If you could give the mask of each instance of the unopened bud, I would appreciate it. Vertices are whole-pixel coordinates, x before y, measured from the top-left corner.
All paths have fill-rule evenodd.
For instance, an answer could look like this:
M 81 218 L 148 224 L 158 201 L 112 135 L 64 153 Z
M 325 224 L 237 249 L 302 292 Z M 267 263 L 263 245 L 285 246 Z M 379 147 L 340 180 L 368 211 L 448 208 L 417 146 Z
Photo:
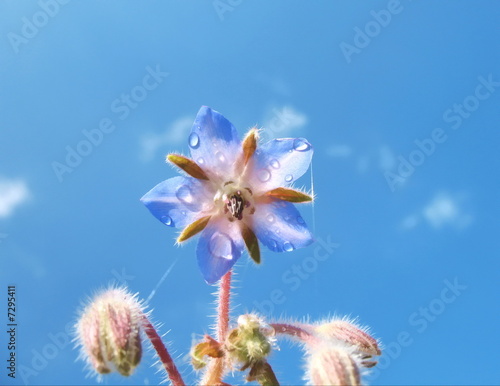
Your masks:
M 361 329 L 353 324 L 345 320 L 334 320 L 327 323 L 319 325 L 315 329 L 318 335 L 328 338 L 341 341 L 356 347 L 362 357 L 368 357 L 380 355 L 381 353 L 377 340 Z
M 360 385 L 360 375 L 357 363 L 354 358 L 346 347 L 325 344 L 312 350 L 307 362 L 307 369 L 306 378 L 311 385 Z
M 125 376 L 131 375 L 141 359 L 142 353 L 140 330 L 143 311 L 139 301 L 124 288 L 114 288 L 106 291 L 93 299 L 84 310 L 77 324 L 77 332 L 82 351 L 82 356 L 98 374 L 106 374 L 115 370 Z
M 250 365 L 263 360 L 270 354 L 272 347 L 274 330 L 256 316 L 251 314 L 241 315 L 238 319 L 238 327 L 232 330 L 229 334 L 226 340 L 226 348 L 232 359 L 243 364 L 243 368 L 249 367 Z

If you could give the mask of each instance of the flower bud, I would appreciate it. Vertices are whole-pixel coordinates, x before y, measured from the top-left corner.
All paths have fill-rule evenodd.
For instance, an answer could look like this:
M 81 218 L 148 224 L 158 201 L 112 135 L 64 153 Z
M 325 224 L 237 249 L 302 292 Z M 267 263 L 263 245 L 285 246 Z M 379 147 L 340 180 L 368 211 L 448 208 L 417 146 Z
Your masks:
M 231 358 L 237 362 L 243 363 L 243 368 L 246 368 L 252 364 L 264 360 L 270 354 L 272 347 L 274 330 L 271 328 L 255 315 L 248 314 L 239 316 L 238 321 L 238 327 L 232 330 L 227 337 L 225 344 L 227 350 Z
M 140 361 L 142 354 L 140 331 L 143 312 L 142 308 L 136 297 L 127 292 L 126 288 L 112 288 L 95 297 L 85 308 L 76 326 L 78 338 L 81 348 L 81 355 L 98 374 L 106 374 L 115 370 L 125 376 L 131 375 Z
M 306 366 L 307 371 L 306 378 L 311 385 L 360 385 L 360 373 L 356 362 L 347 347 L 343 347 L 339 345 L 325 344 L 314 349 L 308 358 Z
M 345 320 L 334 320 L 315 327 L 317 335 L 341 341 L 354 346 L 361 355 L 363 357 L 368 358 L 382 354 L 377 341 L 377 340 L 361 329 Z

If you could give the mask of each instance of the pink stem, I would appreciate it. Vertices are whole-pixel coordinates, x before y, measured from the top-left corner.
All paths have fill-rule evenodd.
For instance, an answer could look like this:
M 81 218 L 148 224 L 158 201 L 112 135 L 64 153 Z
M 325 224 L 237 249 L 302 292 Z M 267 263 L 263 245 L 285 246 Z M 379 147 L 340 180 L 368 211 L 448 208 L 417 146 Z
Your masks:
M 230 294 L 231 288 L 231 270 L 221 278 L 219 285 L 218 300 L 217 339 L 220 344 L 223 345 L 229 329 Z M 204 385 L 219 385 L 224 384 L 222 380 L 223 374 L 224 376 L 225 362 L 224 357 L 220 358 L 216 358 L 212 360 L 201 382 Z
M 300 327 L 284 323 L 271 323 L 270 326 L 274 329 L 277 334 L 285 334 L 304 342 L 308 342 L 315 341 L 317 338 L 312 334 L 305 329 Z
M 170 380 L 174 386 L 186 386 L 172 358 L 168 352 L 166 347 L 163 342 L 161 338 L 158 334 L 156 330 L 148 319 L 146 315 L 143 315 L 143 324 L 145 332 L 152 344 L 157 353 L 159 358 L 163 365 L 167 373 Z
M 218 307 L 218 317 L 217 334 L 217 338 L 222 345 L 228 332 L 229 322 L 230 299 L 231 283 L 231 271 L 229 271 L 221 279 L 219 294 Z

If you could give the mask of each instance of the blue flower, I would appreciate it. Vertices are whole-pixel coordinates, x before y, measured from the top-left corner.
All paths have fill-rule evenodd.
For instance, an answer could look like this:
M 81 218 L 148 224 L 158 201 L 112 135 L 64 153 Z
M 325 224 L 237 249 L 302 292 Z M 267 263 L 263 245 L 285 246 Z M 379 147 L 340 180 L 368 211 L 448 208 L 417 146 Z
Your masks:
M 206 281 L 211 284 L 216 282 L 231 269 L 246 247 L 250 256 L 256 263 L 260 263 L 260 252 L 259 241 L 273 251 L 278 252 L 289 251 L 309 245 L 313 240 L 305 222 L 293 203 L 312 201 L 312 197 L 289 186 L 307 171 L 313 154 L 311 143 L 302 138 L 275 139 L 258 146 L 258 131 L 252 128 L 244 139 L 240 140 L 234 127 L 224 116 L 204 105 L 198 112 L 188 139 L 191 159 L 178 154 L 168 154 L 167 159 L 184 171 L 186 175 L 172 178 L 162 182 L 142 197 L 142 201 L 156 218 L 166 225 L 183 229 L 176 242 L 180 243 L 202 231 L 196 251 L 200 269 Z

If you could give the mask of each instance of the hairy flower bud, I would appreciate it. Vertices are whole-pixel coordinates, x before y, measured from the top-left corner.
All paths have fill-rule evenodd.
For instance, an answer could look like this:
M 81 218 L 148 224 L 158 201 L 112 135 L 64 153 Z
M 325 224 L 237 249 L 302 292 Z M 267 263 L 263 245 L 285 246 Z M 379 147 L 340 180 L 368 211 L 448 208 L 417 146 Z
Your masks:
M 307 371 L 306 378 L 311 385 L 361 385 L 360 374 L 357 363 L 347 347 L 343 347 L 340 345 L 325 344 L 314 349 L 308 358 L 306 366 Z
M 78 338 L 81 348 L 81 355 L 98 374 L 106 374 L 115 370 L 125 376 L 131 375 L 141 359 L 142 349 L 140 331 L 143 312 L 139 301 L 124 288 L 112 288 L 95 297 L 85 308 L 76 326 Z
M 373 356 L 381 355 L 381 351 L 376 340 L 365 331 L 352 323 L 345 320 L 333 320 L 326 323 L 316 326 L 315 330 L 318 335 L 334 340 L 340 341 L 346 343 L 355 347 L 357 352 L 363 359 L 367 359 Z M 377 362 L 367 361 L 362 363 L 366 367 L 373 367 Z
M 271 328 L 255 315 L 248 314 L 239 316 L 238 321 L 238 327 L 232 330 L 227 337 L 225 344 L 227 350 L 233 360 L 243 364 L 243 369 L 257 362 L 262 361 L 270 354 L 272 347 L 274 330 Z

